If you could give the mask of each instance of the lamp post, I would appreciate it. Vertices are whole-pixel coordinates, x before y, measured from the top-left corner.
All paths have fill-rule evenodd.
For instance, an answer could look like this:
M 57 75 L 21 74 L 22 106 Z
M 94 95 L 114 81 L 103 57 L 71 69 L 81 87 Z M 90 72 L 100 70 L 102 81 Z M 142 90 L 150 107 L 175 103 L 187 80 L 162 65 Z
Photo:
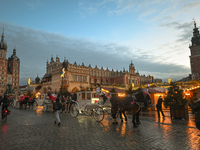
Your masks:
M 63 98 L 62 92 L 63 86 L 63 80 L 65 72 L 65 68 L 63 68 L 61 74 L 62 81 L 61 90 L 62 100 Z

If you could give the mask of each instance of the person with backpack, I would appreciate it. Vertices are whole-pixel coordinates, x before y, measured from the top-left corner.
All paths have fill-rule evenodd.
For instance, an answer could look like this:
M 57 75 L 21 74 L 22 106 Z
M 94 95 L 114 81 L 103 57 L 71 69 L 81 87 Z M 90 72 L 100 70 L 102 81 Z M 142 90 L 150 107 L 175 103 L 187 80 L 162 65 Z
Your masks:
M 3 103 L 2 110 L 1 115 L 2 113 L 2 119 L 4 119 L 3 116 L 4 118 L 3 114 L 4 110 L 8 110 L 9 103 L 9 99 L 8 99 L 6 94 L 3 96 L 5 97 L 0 100 L 0 106 L 2 102 Z
M 57 96 L 56 101 L 53 105 L 53 109 L 55 112 L 56 120 L 54 122 L 56 125 L 58 122 L 58 126 L 60 126 L 60 117 L 59 116 L 61 108 L 63 111 L 63 107 L 60 101 L 59 96 L 58 98 Z

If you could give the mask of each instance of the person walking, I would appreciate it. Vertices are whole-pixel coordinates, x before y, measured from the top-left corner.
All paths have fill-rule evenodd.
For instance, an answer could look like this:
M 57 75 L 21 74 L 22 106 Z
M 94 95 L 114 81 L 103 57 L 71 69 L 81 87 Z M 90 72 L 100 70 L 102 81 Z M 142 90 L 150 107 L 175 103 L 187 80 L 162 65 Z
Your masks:
M 193 106 L 189 101 L 189 107 L 193 110 L 195 111 L 195 120 L 196 126 L 200 131 L 200 100 L 198 98 L 194 98 L 193 100 L 194 104 Z M 197 135 L 200 136 L 200 134 Z
M 68 101 L 67 99 L 68 107 L 67 105 L 68 114 L 70 112 L 70 108 L 72 100 L 72 96 L 70 96 L 72 95 L 68 96 Z
M 161 96 L 160 95 L 158 101 L 156 105 L 157 108 L 158 118 L 160 118 L 160 111 L 164 119 L 165 116 L 162 110 L 162 103 L 163 101 Z
M 55 111 L 56 121 L 55 119 L 54 123 L 57 124 L 57 122 L 59 127 L 61 123 L 60 122 L 60 117 L 59 116 L 61 108 L 63 111 L 63 107 L 60 101 L 59 96 L 58 98 L 57 96 L 56 101 L 53 106 L 53 110 Z

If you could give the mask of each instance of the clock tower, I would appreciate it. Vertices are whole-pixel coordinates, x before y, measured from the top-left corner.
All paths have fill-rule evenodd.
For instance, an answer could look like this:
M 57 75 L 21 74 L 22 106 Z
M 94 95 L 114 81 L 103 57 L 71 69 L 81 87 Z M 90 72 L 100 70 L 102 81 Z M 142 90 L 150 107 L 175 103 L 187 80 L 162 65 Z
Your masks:
M 190 58 L 191 72 L 192 76 L 192 80 L 200 80 L 200 37 L 198 28 L 196 26 L 196 22 L 194 21 L 193 37 L 191 39 L 192 44 L 189 46 L 191 54 Z

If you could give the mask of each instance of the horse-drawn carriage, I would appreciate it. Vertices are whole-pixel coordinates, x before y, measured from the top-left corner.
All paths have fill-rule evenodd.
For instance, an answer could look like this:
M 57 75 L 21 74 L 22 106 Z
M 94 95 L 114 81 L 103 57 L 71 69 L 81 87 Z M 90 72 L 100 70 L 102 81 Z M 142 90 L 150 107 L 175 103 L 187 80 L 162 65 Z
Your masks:
M 28 96 L 20 96 L 16 102 L 15 106 L 18 108 L 20 108 L 24 107 L 26 109 L 29 102 L 29 101 L 33 101 L 31 100 L 33 99 Z
M 36 97 L 38 98 L 34 101 L 33 105 L 33 109 L 36 110 L 37 108 L 37 106 L 43 106 L 43 111 L 46 111 L 50 109 L 52 110 L 52 103 L 55 102 L 56 98 L 56 96 L 52 96 L 50 97 L 46 94 L 40 94 Z
M 72 101 L 72 103 L 70 107 L 70 115 L 71 113 L 72 117 L 76 117 L 80 114 L 86 113 L 84 114 L 89 115 L 93 114 L 96 121 L 102 121 L 104 118 L 104 114 L 110 114 L 111 112 L 111 107 L 110 98 L 108 97 L 104 104 L 104 102 L 102 97 L 97 96 L 96 92 L 94 91 L 80 91 L 82 92 L 77 92 L 77 101 Z

